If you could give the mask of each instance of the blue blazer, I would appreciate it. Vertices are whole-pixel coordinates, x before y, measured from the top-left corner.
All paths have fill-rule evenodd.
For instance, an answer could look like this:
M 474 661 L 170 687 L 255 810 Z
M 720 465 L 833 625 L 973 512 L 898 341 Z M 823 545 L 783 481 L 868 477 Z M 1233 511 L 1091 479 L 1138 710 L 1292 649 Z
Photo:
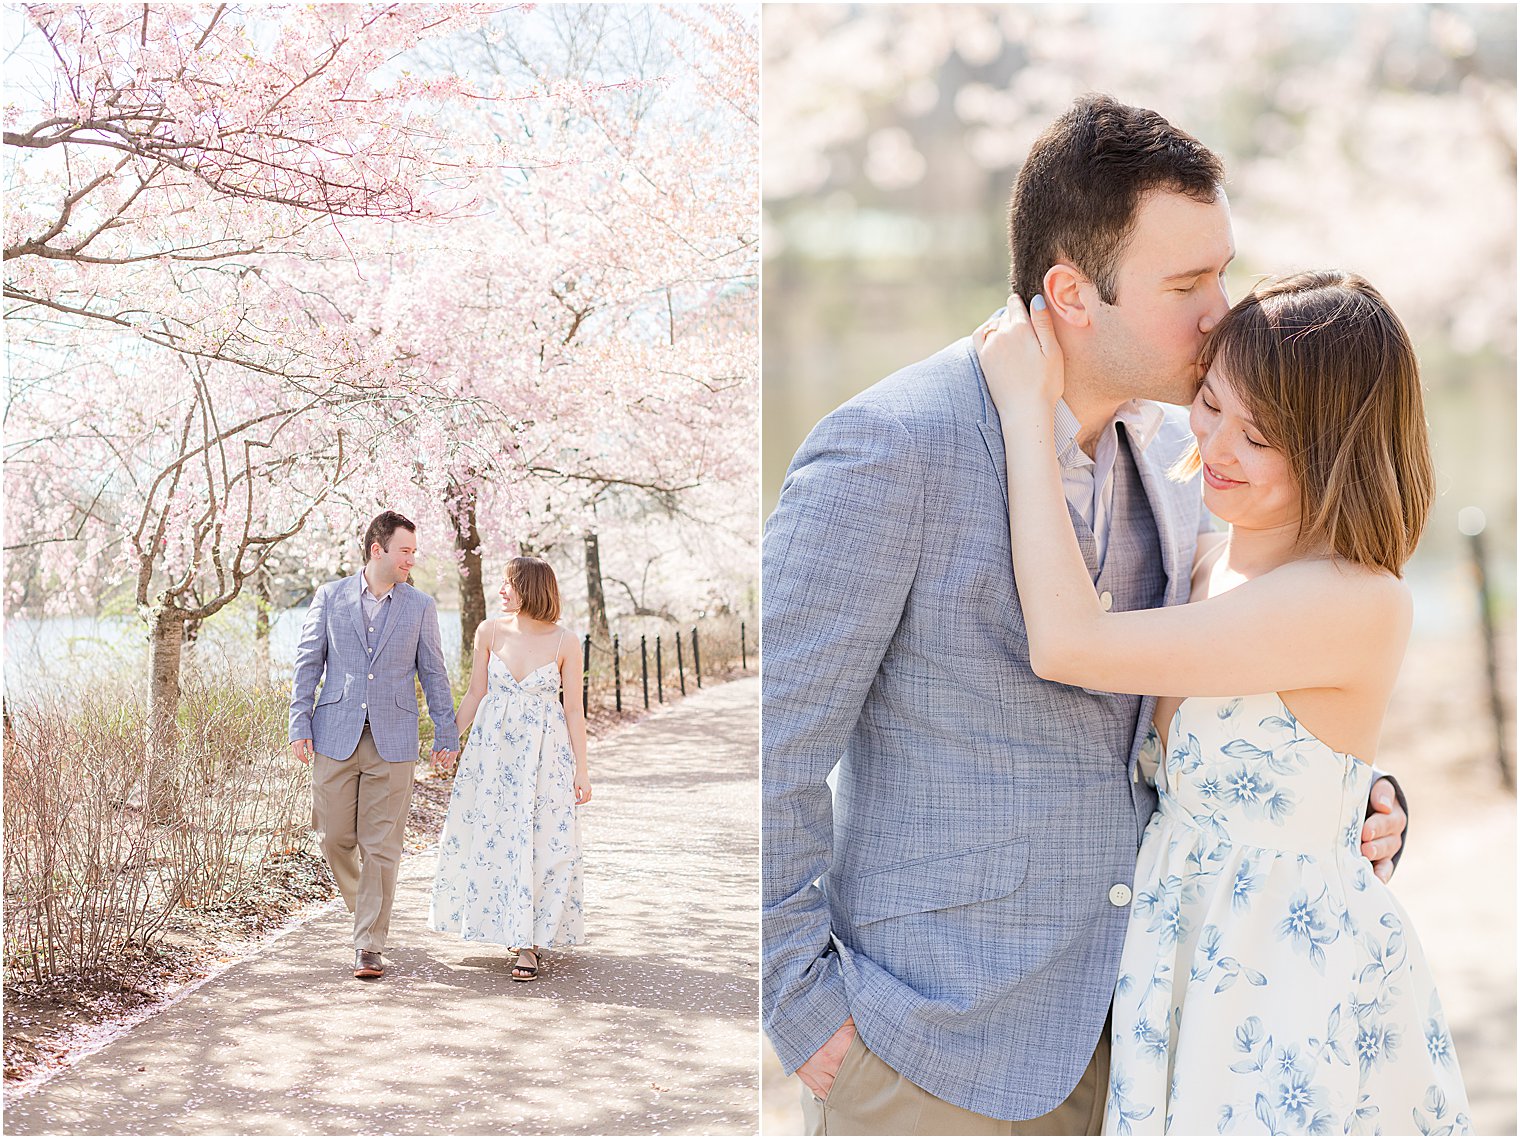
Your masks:
M 766 1029 L 786 1070 L 795 1070 L 851 1015 L 865 1044 L 904 1077 L 952 1103 L 998 1119 L 1030 1119 L 1052 1109 L 1069 1094 L 1091 1058 L 1113 995 L 1139 838 L 1156 802 L 1136 762 L 1155 701 L 1052 684 L 1031 671 L 1009 544 L 1005 460 L 1000 425 L 969 341 L 964 339 L 864 392 L 820 421 L 794 459 L 764 539 L 762 1010 Z M 1116 512 L 1109 550 L 1100 584 L 1128 609 L 1186 601 L 1202 506 L 1196 482 L 1174 483 L 1164 474 L 1192 438 L 1175 408 L 1143 454 L 1125 445 L 1124 519 Z
M 459 748 L 452 696 L 443 659 L 436 605 L 433 599 L 405 582 L 393 585 L 388 620 L 374 653 L 369 654 L 361 595 L 365 585 L 362 571 L 351 577 L 321 586 L 312 599 L 298 643 L 290 713 L 290 740 L 311 739 L 316 753 L 345 761 L 356 748 L 367 718 L 380 757 L 389 762 L 415 762 L 419 757 L 419 712 L 414 679 L 420 679 L 434 725 L 436 748 L 453 751 Z

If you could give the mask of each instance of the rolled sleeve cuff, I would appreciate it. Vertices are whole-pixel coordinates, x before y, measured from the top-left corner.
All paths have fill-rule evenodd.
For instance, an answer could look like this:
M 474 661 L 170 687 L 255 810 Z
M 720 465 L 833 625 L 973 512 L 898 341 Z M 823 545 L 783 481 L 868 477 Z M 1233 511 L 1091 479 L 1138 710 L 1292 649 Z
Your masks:
M 840 973 L 837 956 L 832 951 L 815 962 L 813 968 L 817 973 L 804 988 L 770 1009 L 764 1027 L 786 1074 L 792 1074 L 824 1045 L 851 1015 L 843 978 Z

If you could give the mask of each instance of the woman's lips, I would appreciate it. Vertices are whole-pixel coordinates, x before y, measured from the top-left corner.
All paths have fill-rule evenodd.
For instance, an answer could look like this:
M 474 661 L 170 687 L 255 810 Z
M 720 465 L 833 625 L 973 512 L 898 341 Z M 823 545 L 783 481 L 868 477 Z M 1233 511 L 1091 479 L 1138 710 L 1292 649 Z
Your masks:
M 1228 479 L 1217 474 L 1208 464 L 1204 463 L 1202 468 L 1206 484 L 1218 490 L 1229 490 L 1246 484 L 1241 481 Z

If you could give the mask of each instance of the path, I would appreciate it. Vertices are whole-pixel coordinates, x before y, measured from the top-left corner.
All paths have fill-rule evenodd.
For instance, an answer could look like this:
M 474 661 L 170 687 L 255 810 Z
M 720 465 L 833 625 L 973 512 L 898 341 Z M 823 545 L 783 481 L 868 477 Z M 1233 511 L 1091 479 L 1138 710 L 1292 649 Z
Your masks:
M 553 957 L 539 982 L 511 983 L 506 951 L 466 943 L 424 927 L 433 856 L 415 855 L 402 865 L 385 980 L 368 984 L 350 978 L 349 915 L 334 908 L 260 951 L 34 1092 L 5 1103 L 5 1129 L 9 1134 L 754 1133 L 757 1125 L 757 679 L 747 678 L 698 692 L 591 748 L 595 799 L 583 816 L 588 945 Z

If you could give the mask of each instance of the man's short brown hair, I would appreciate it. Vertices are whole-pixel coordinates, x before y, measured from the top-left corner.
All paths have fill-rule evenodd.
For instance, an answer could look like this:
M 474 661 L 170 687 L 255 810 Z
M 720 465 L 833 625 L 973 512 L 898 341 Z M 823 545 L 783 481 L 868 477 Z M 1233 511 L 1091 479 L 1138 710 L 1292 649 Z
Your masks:
M 548 562 L 535 557 L 520 556 L 510 560 L 504 575 L 520 600 L 520 615 L 552 623 L 558 621 L 561 609 L 557 578 Z
M 1105 94 L 1084 94 L 1039 136 L 1015 181 L 1010 199 L 1009 228 L 1012 288 L 1026 303 L 1042 291 L 1045 273 L 1056 263 L 1068 262 L 1093 282 L 1105 304 L 1117 303 L 1117 272 L 1143 198 L 1152 191 L 1178 192 L 1205 204 L 1215 200 L 1224 178 L 1223 162 L 1212 151 L 1153 111 L 1122 104 Z
M 411 520 L 397 512 L 387 510 L 376 516 L 368 525 L 363 540 L 363 553 L 366 564 L 370 559 L 373 546 L 378 542 L 382 549 L 387 552 L 395 531 L 399 529 L 406 529 L 416 534 L 416 526 Z

